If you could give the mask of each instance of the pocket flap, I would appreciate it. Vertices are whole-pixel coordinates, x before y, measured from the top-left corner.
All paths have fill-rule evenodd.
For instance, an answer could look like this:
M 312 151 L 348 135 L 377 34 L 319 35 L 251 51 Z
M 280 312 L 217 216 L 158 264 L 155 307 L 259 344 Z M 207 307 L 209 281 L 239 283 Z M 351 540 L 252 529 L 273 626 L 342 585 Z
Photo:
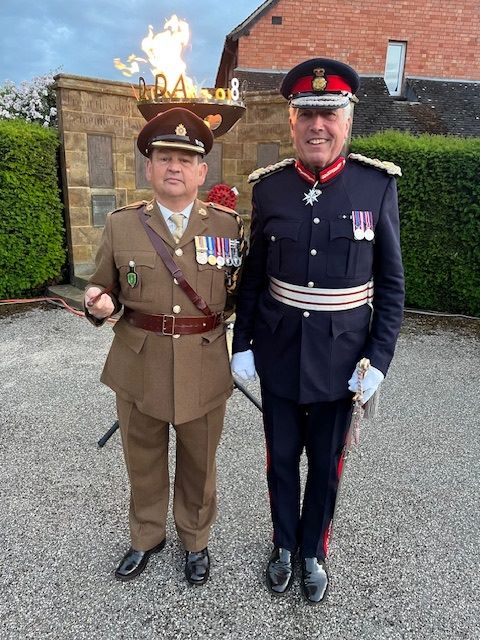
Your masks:
M 136 353 L 140 353 L 147 336 L 147 332 L 144 330 L 133 326 L 127 323 L 125 319 L 121 318 L 113 327 L 113 331 L 117 337 Z
M 354 240 L 352 223 L 351 220 L 335 220 L 330 222 L 330 241 L 339 238 L 347 238 L 353 241 Z
M 359 332 L 364 331 L 366 326 L 369 324 L 372 311 L 370 305 L 366 304 L 362 306 L 351 310 L 334 312 L 332 315 L 332 334 L 335 340 L 340 335 L 347 332 Z
M 212 265 L 207 262 L 206 264 L 201 264 L 197 261 L 196 265 L 198 270 L 201 271 L 207 271 L 222 272 L 224 269 L 224 267 L 218 267 L 216 264 Z
M 210 344 L 214 342 L 219 338 L 225 334 L 226 334 L 226 329 L 224 325 L 220 324 L 219 326 L 212 330 L 208 332 L 202 334 L 202 344 Z
M 265 234 L 273 243 L 277 240 L 286 239 L 297 240 L 301 223 L 296 221 L 271 221 L 265 225 Z
M 279 307 L 279 303 L 272 299 L 269 295 L 261 299 L 259 303 L 259 314 L 264 321 L 270 328 L 273 334 L 274 333 L 284 314 L 282 310 Z
M 114 252 L 115 263 L 117 268 L 124 267 L 128 267 L 130 261 L 134 261 L 136 266 L 148 267 L 153 269 L 155 265 L 156 253 L 152 252 L 131 250 L 133 251 L 122 250 Z

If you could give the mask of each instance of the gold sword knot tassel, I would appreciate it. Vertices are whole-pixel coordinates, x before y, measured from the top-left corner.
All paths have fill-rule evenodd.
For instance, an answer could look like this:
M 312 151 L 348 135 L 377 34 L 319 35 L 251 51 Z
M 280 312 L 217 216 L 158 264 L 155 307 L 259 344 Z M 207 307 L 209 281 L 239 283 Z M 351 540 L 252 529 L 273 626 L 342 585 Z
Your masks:
M 357 365 L 356 371 L 357 373 L 357 390 L 353 398 L 352 423 L 352 443 L 358 447 L 360 436 L 360 426 L 364 413 L 363 388 L 363 379 L 370 366 L 370 361 L 366 358 L 362 358 Z

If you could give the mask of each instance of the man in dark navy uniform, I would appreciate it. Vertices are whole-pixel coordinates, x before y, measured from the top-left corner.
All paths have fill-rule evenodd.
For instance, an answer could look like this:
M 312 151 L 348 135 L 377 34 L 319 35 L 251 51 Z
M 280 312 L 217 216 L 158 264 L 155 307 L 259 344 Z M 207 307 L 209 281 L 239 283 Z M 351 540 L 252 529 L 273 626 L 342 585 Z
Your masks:
M 250 248 L 239 293 L 233 343 L 232 371 L 242 379 L 252 379 L 258 371 L 261 384 L 267 453 L 267 476 L 271 504 L 274 549 L 267 565 L 267 586 L 273 594 L 284 594 L 293 582 L 293 556 L 298 550 L 302 566 L 301 591 L 310 604 L 322 602 L 329 582 L 325 564 L 342 460 L 352 409 L 352 393 L 357 391 L 357 364 L 361 358 L 368 358 L 371 364 L 363 380 L 363 402 L 367 402 L 384 378 L 392 358 L 403 315 L 404 288 L 395 175 L 401 172 L 395 165 L 353 154 L 343 154 L 351 123 L 351 106 L 359 86 L 359 75 L 349 66 L 337 61 L 319 58 L 298 65 L 285 76 L 280 92 L 289 101 L 290 129 L 297 156 L 253 173 L 253 206 Z M 304 496 L 301 501 L 299 462 L 304 448 L 309 462 Z

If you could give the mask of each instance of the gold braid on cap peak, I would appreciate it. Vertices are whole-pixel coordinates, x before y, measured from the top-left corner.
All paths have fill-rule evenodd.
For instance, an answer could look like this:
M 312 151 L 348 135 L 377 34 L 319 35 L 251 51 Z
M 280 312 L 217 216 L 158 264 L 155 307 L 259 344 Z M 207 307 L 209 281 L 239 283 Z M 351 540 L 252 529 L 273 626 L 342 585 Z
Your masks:
M 289 165 L 294 163 L 296 161 L 295 158 L 287 158 L 274 164 L 269 165 L 266 167 L 262 167 L 255 170 L 249 175 L 247 180 L 250 184 L 250 182 L 254 182 L 264 177 Z
M 348 159 L 357 161 L 364 165 L 371 166 L 377 169 L 385 171 L 388 174 L 394 176 L 402 176 L 401 168 L 397 165 L 392 162 L 388 161 L 382 161 L 378 159 L 374 158 L 373 159 L 361 154 L 351 153 L 348 155 Z

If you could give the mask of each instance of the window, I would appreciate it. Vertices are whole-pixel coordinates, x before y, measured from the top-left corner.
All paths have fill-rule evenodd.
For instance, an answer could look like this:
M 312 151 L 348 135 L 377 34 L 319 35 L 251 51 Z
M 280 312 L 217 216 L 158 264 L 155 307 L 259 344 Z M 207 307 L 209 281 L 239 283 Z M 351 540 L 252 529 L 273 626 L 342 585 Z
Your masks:
M 391 96 L 401 96 L 405 61 L 406 49 L 406 42 L 389 41 L 388 45 L 384 79 Z
M 271 23 L 274 25 L 281 25 L 282 23 L 282 16 L 272 16 L 272 18 Z

